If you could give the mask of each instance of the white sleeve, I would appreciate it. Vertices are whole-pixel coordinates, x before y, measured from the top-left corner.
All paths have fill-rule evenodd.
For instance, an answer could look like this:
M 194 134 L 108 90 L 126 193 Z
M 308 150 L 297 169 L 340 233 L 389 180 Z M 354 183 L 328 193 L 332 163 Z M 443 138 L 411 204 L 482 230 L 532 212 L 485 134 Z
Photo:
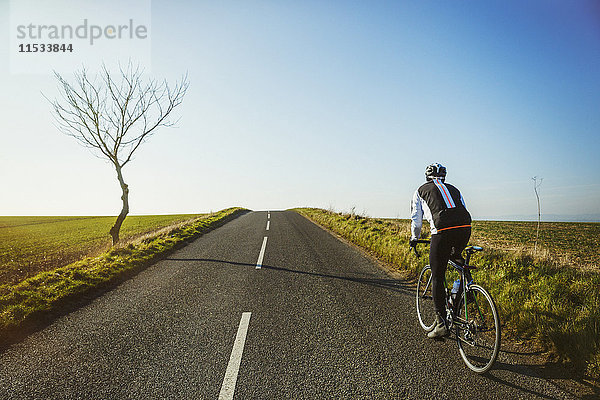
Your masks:
M 423 217 L 422 202 L 417 190 L 414 194 L 411 203 L 411 240 L 420 238 Z

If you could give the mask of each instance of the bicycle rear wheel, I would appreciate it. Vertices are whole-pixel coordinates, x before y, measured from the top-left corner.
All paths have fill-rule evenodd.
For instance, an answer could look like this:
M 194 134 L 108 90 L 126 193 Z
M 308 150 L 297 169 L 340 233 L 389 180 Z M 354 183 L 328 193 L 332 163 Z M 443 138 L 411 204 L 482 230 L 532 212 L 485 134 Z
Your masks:
M 459 309 L 457 310 L 456 329 L 457 340 L 461 356 L 468 367 L 475 372 L 482 374 L 488 371 L 496 360 L 500 348 L 501 334 L 500 322 L 497 309 L 491 295 L 484 289 L 477 285 L 471 285 L 466 294 L 466 298 L 461 298 Z M 465 308 L 465 299 L 467 304 Z
M 424 330 L 429 332 L 433 329 L 435 322 L 435 310 L 432 293 L 432 278 L 431 269 L 429 264 L 422 269 L 417 283 L 416 304 L 417 313 L 420 325 Z

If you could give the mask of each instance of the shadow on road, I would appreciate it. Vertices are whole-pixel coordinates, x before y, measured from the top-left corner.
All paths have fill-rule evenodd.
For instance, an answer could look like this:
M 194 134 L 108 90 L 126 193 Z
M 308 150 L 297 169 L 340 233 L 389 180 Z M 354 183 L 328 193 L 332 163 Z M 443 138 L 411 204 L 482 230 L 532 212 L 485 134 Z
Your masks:
M 525 385 L 521 382 L 524 377 L 547 379 L 559 379 L 564 378 L 564 366 L 557 364 L 551 373 L 546 369 L 542 371 L 539 366 L 516 360 L 509 361 L 511 357 L 538 356 L 540 352 L 505 350 L 501 349 L 501 353 L 505 353 L 509 358 L 503 361 L 497 360 L 492 370 L 483 376 L 500 385 L 512 388 L 526 393 L 535 398 L 554 399 L 561 398 L 539 392 L 532 388 Z M 319 278 L 341 280 L 375 287 L 414 296 L 415 292 L 414 286 L 408 280 L 365 277 L 365 276 L 335 274 L 309 271 L 262 264 L 262 269 L 266 269 L 288 273 L 304 275 Z M 257 264 L 205 258 L 167 258 L 168 261 L 185 262 L 205 262 L 255 268 Z M 559 388 L 575 398 L 585 399 L 598 398 L 598 392 L 596 388 L 587 387 L 589 395 L 578 393 L 577 389 L 563 387 L 559 384 Z M 454 337 L 445 340 L 455 341 Z
M 494 370 L 505 370 L 515 375 L 520 375 L 541 378 L 548 380 L 575 398 L 582 399 L 600 399 L 600 389 L 592 384 L 578 378 L 574 372 L 570 371 L 571 367 L 555 362 L 548 362 L 544 364 L 532 364 L 527 362 L 511 364 L 497 361 L 494 366 Z M 522 390 L 527 390 L 519 386 L 498 377 L 489 375 L 490 379 L 500 384 L 519 388 Z M 541 394 L 536 394 L 546 398 L 556 398 L 546 396 Z
M 516 389 L 521 392 L 527 393 L 531 395 L 532 397 L 548 399 L 559 399 L 559 397 L 550 396 L 546 394 L 533 390 L 526 388 L 522 385 L 505 380 L 493 375 L 491 372 L 485 375 L 491 380 L 498 384 Z M 522 372 L 526 372 L 526 368 L 522 366 L 514 366 L 510 365 L 510 367 L 519 367 L 517 374 L 521 375 L 532 376 L 538 376 L 536 375 L 531 375 L 527 373 Z M 513 371 L 518 368 L 509 368 Z M 497 368 L 496 364 L 493 368 Z M 504 365 L 509 365 L 508 363 Z
M 390 290 L 397 292 L 413 294 L 415 293 L 415 288 L 408 282 L 403 280 L 395 279 L 370 278 L 366 277 L 339 275 L 315 272 L 272 266 L 263 264 L 261 269 L 268 269 L 272 270 L 318 277 L 322 278 L 335 279 L 369 285 Z M 255 268 L 256 264 L 213 259 L 176 258 L 166 258 L 165 260 L 171 261 L 196 262 L 207 262 L 228 264 Z

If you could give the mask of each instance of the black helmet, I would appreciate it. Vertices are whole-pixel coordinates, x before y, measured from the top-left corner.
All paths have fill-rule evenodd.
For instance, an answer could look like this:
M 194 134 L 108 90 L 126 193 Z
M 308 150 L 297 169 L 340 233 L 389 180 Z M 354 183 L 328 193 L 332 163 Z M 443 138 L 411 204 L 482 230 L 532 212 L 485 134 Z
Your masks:
M 442 165 L 438 163 L 434 163 L 430 165 L 426 168 L 425 176 L 426 175 L 426 180 L 430 180 L 433 178 L 438 178 L 445 179 L 446 175 L 446 168 Z

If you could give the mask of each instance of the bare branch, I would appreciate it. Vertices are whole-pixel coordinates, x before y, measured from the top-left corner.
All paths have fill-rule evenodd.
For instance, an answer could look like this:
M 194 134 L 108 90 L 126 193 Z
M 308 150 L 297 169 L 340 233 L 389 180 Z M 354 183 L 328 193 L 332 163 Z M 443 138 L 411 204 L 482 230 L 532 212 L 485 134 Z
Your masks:
M 74 74 L 74 82 L 70 83 L 55 71 L 60 97 L 54 101 L 45 96 L 51 105 L 57 128 L 64 133 L 74 138 L 84 146 L 97 151 L 117 167 L 121 168 L 131 161 L 134 154 L 141 145 L 161 127 L 171 127 L 179 120 L 171 121 L 171 115 L 174 109 L 181 104 L 189 86 L 187 73 L 171 88 L 166 81 L 158 81 L 151 78 L 143 80 L 143 68 L 130 62 L 125 66 L 119 66 L 119 72 L 115 75 L 103 64 L 99 75 L 93 79 L 84 68 Z

